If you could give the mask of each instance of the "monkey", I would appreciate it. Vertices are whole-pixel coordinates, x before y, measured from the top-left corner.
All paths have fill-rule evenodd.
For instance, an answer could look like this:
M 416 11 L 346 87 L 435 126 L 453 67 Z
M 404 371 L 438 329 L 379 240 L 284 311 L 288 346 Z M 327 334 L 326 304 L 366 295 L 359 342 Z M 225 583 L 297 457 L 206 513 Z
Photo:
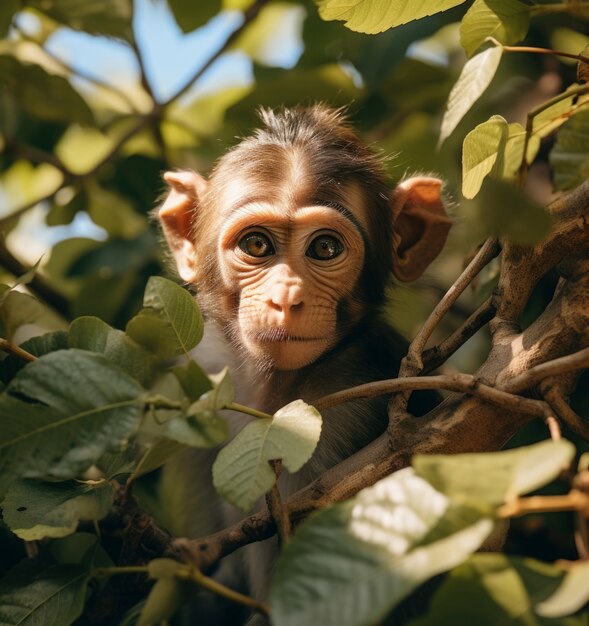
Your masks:
M 235 376 L 237 402 L 271 413 L 299 397 L 311 404 L 319 397 L 370 381 L 395 377 L 408 342 L 386 322 L 383 311 L 391 278 L 409 282 L 419 277 L 443 248 L 452 222 L 445 209 L 439 179 L 425 176 L 410 177 L 393 187 L 388 184 L 383 158 L 359 138 L 342 110 L 318 104 L 311 106 L 259 111 L 262 125 L 219 159 L 208 178 L 192 170 L 170 171 L 163 176 L 170 189 L 157 215 L 181 280 L 196 287 L 198 301 L 208 322 L 201 351 L 217 356 L 207 366 L 220 368 L 229 360 Z M 278 487 L 285 498 L 378 437 L 387 426 L 387 397 L 359 400 L 324 412 L 322 432 L 316 451 L 308 463 L 296 474 L 281 473 Z M 219 569 L 219 577 L 261 600 L 267 593 L 277 549 L 276 539 L 249 546 L 228 557 Z M 215 531 L 238 519 L 229 504 L 221 504 L 211 485 L 192 515 L 197 516 L 203 507 L 217 510 L 214 526 L 194 526 L 187 532 L 192 535 Z M 168 474 L 175 483 L 179 476 L 202 475 L 204 458 L 209 464 L 214 454 L 191 450 Z M 414 394 L 410 409 L 413 414 L 424 414 L 438 402 L 437 394 Z M 222 612 L 207 614 L 203 608 L 199 614 L 202 623 L 238 624 Z M 229 416 L 233 432 L 245 423 L 241 417 Z

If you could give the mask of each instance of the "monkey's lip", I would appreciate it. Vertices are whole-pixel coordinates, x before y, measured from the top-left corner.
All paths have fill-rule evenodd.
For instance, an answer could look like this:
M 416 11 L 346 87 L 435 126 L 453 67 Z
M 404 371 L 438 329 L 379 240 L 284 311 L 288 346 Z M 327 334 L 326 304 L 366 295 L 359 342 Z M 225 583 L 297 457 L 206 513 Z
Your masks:
M 309 337 L 292 334 L 287 330 L 283 328 L 272 328 L 261 331 L 252 334 L 252 337 L 257 341 L 261 343 L 271 343 L 294 342 L 311 342 L 324 340 L 324 338 L 312 336 Z

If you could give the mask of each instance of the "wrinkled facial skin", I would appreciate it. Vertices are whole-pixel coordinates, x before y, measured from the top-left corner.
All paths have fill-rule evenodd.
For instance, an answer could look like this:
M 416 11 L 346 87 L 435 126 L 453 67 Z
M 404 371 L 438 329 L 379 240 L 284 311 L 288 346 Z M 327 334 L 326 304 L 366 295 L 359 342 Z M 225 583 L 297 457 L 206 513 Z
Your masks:
M 332 207 L 310 204 L 279 206 L 268 201 L 248 201 L 232 209 L 223 221 L 218 240 L 218 256 L 224 287 L 238 292 L 237 324 L 241 343 L 252 356 L 278 370 L 294 370 L 310 364 L 338 343 L 337 314 L 338 304 L 352 293 L 362 269 L 365 251 L 361 225 L 350 210 L 339 205 Z

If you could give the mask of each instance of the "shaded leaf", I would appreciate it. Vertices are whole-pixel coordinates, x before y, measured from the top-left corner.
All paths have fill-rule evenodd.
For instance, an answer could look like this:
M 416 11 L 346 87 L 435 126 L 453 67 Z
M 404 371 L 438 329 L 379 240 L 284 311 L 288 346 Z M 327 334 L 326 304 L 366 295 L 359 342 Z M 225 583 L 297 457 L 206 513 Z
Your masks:
M 525 37 L 529 27 L 531 7 L 517 0 L 475 0 L 461 21 L 460 30 L 461 45 L 470 57 L 485 41 L 487 37 L 492 37 L 498 40 L 501 44 L 508 45 L 517 43 Z
M 589 600 L 589 586 L 587 582 L 589 579 L 589 562 L 582 562 L 571 566 L 560 586 L 551 596 L 542 602 L 536 605 L 536 611 L 538 615 L 549 618 L 556 618 L 570 615 L 580 610 Z
M 69 347 L 85 350 L 102 354 L 110 361 L 140 382 L 142 386 L 148 387 L 154 377 L 156 365 L 152 355 L 141 346 L 136 343 L 122 331 L 112 328 L 98 317 L 78 317 L 71 323 L 69 333 Z
M 460 76 L 450 93 L 440 132 L 440 144 L 444 141 L 454 130 L 464 116 L 487 88 L 494 77 L 502 56 L 502 48 L 498 46 L 493 46 L 479 53 L 466 62 Z
M 11 55 L 3 54 L 0 58 L 0 88 L 5 90 L 20 108 L 36 118 L 53 121 L 68 122 L 77 122 L 84 125 L 91 125 L 94 121 L 92 112 L 85 101 L 64 77 L 50 74 L 39 65 L 23 63 Z
M 433 489 L 427 482 L 416 476 L 411 468 L 407 468 L 360 492 L 356 498 L 317 513 L 298 529 L 281 554 L 270 595 L 273 623 L 277 626 L 297 626 L 301 624 L 319 624 L 345 626 L 377 623 L 404 597 L 420 584 L 432 576 L 458 565 L 480 546 L 494 526 L 490 519 L 481 519 L 471 511 L 452 509 L 447 498 Z
M 36 323 L 48 329 L 58 329 L 63 326 L 63 322 L 54 314 L 48 311 L 47 307 L 40 302 L 35 298 L 19 291 L 11 291 L 5 294 L 0 303 L 0 323 L 2 327 L 3 336 L 8 339 L 11 339 L 18 328 L 26 324 L 32 324 Z
M 159 578 L 152 588 L 143 607 L 137 626 L 159 626 L 163 621 L 167 621 L 183 603 L 182 582 L 172 577 Z
M 557 587 L 562 577 L 562 573 L 552 566 L 532 560 L 498 554 L 475 554 L 468 561 L 449 573 L 433 598 L 430 609 L 426 615 L 412 622 L 412 626 L 455 626 L 459 624 L 486 624 L 518 626 L 556 626 L 585 626 L 586 617 L 557 622 L 540 618 L 534 614 L 534 604 L 548 595 Z
M 450 498 L 473 499 L 494 507 L 546 484 L 555 478 L 569 465 L 575 454 L 575 447 L 569 442 L 564 440 L 556 441 L 547 440 L 537 444 L 505 451 L 473 454 L 443 455 L 417 455 L 413 460 L 413 465 L 417 474 L 426 480 L 439 491 Z
M 8 572 L 0 582 L 0 623 L 4 626 L 68 626 L 80 615 L 84 606 L 87 582 L 89 577 L 89 571 L 80 565 L 52 565 L 40 559 L 26 559 Z
M 4 520 L 14 533 L 25 541 L 39 540 L 48 537 L 61 537 L 74 533 L 79 520 L 99 520 L 106 516 L 110 509 L 114 494 L 114 488 L 108 481 L 90 482 L 78 482 L 72 481 L 49 483 L 26 479 L 14 481 L 8 491 L 2 505 Z
M 0 5 L 0 38 L 4 38 L 7 34 L 13 17 L 19 8 L 19 0 L 4 0 Z
M 204 327 L 203 320 L 196 300 L 184 289 L 171 281 L 161 277 L 151 277 L 148 282 L 144 297 L 144 309 L 128 323 L 126 331 L 129 336 L 152 352 L 163 358 L 169 358 L 183 353 L 186 354 L 199 343 L 202 338 Z
M 28 404 L 5 393 L 0 397 L 0 483 L 5 486 L 14 478 L 46 478 L 62 480 L 74 477 L 97 461 L 104 452 L 122 447 L 137 427 L 141 417 L 143 388 L 133 379 L 100 355 L 72 349 L 53 352 L 28 365 L 20 371 L 7 387 L 7 393 L 16 393 L 37 402 Z
M 555 144 L 550 154 L 549 160 L 554 172 L 554 182 L 557 190 L 567 190 L 572 189 L 580 184 L 589 177 L 589 110 L 580 110 L 563 126 L 557 135 Z
M 94 34 L 101 34 L 131 40 L 132 35 L 131 24 L 133 9 L 132 0 L 103 0 L 90 2 L 83 0 L 28 0 L 28 5 L 36 8 L 58 22 L 75 30 L 79 30 Z
M 161 438 L 148 448 L 134 470 L 133 475 L 137 477 L 147 474 L 160 467 L 176 454 L 187 447 L 173 440 Z
M 174 16 L 176 22 L 180 28 L 184 33 L 188 33 L 205 24 L 221 10 L 221 0 L 208 0 L 205 2 L 194 2 L 194 0 L 168 0 L 168 4 Z
M 417 4 L 408 0 L 315 0 L 319 8 L 319 13 L 324 20 L 343 20 L 348 28 L 355 31 L 371 34 L 380 33 L 390 28 L 440 12 L 462 4 L 465 0 L 439 0 L 435 3 L 429 2 L 421 2 Z
M 282 459 L 283 464 L 291 473 L 297 471 L 308 461 L 316 447 L 321 431 L 321 417 L 316 409 L 300 400 L 296 400 L 277 411 L 272 419 L 257 419 L 251 422 L 226 446 L 220 452 L 213 466 L 213 482 L 218 492 L 231 503 L 244 510 L 250 510 L 256 500 L 272 488 L 275 481 L 275 474 L 268 461 Z
M 577 80 L 580 82 L 585 82 L 589 80 L 589 61 L 578 61 L 577 68 Z M 581 51 L 580 55 L 584 57 L 589 58 L 589 44 Z
M 173 374 L 175 375 L 179 382 L 185 395 L 193 402 L 199 399 L 205 393 L 213 389 L 213 385 L 210 379 L 202 369 L 192 358 L 186 365 L 178 366 L 172 369 Z

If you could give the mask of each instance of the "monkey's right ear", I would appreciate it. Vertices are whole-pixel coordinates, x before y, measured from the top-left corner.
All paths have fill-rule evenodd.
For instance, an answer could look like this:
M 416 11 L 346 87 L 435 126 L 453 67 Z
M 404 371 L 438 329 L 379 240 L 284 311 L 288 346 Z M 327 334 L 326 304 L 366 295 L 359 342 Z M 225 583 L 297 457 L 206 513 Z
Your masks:
M 187 282 L 195 282 L 196 277 L 195 262 L 195 247 L 193 241 L 193 219 L 201 198 L 206 189 L 207 183 L 198 173 L 188 170 L 183 171 L 172 171 L 164 174 L 164 179 L 170 187 L 168 194 L 158 213 L 165 237 L 174 256 L 180 277 Z

